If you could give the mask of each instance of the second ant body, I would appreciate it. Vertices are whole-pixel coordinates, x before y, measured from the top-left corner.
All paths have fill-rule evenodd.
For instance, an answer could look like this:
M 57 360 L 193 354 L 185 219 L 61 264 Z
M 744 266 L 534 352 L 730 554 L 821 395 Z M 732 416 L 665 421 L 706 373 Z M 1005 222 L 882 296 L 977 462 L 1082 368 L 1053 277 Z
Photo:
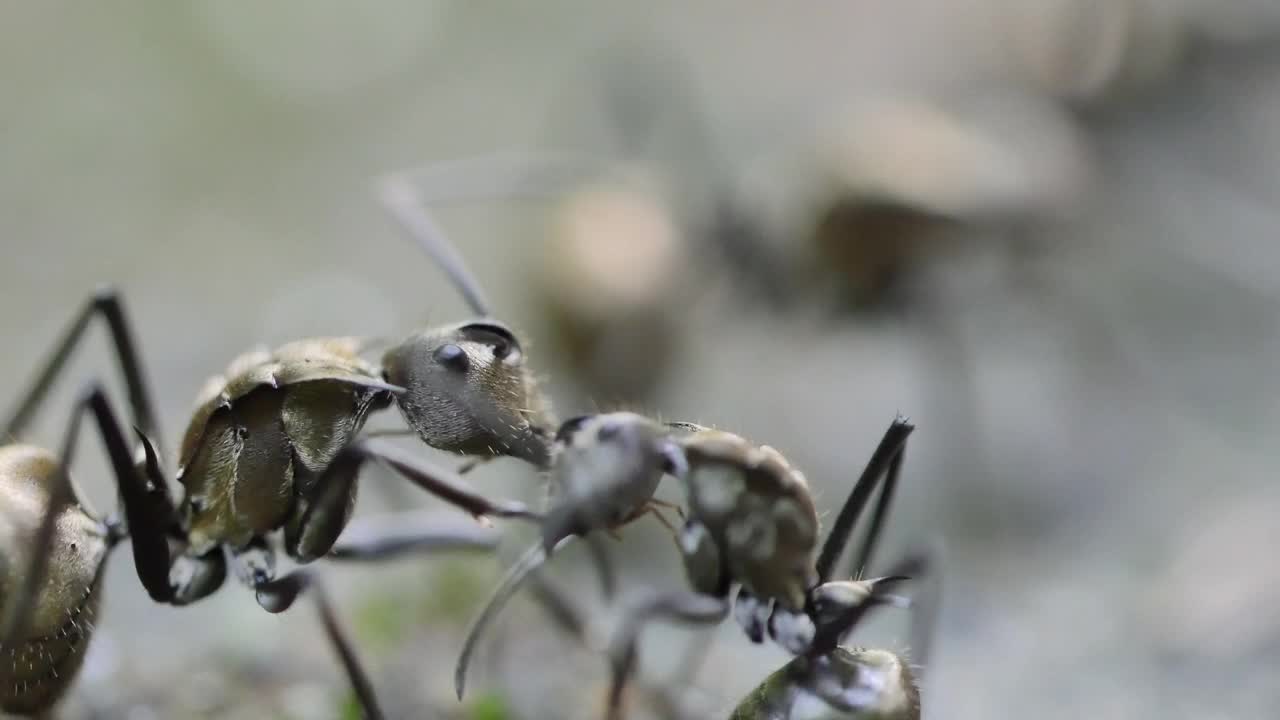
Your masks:
M 616 709 L 635 660 L 638 631 L 648 620 L 663 617 L 687 622 L 718 623 L 731 612 L 754 643 L 770 637 L 799 659 L 789 672 L 820 673 L 834 681 L 851 666 L 879 665 L 886 678 L 884 691 L 867 700 L 896 720 L 919 717 L 914 680 L 906 663 L 877 655 L 851 656 L 839 643 L 870 606 L 897 600 L 884 592 L 921 570 L 922 562 L 913 558 L 885 577 L 868 580 L 832 580 L 835 568 L 858 518 L 879 485 L 881 490 L 864 544 L 858 552 L 854 568 L 868 567 L 895 491 L 907 438 L 915 427 L 900 417 L 892 423 L 845 504 L 819 553 L 819 518 L 805 478 L 778 452 L 767 446 L 757 446 L 736 435 L 687 423 L 662 424 L 627 412 L 571 419 L 560 429 L 552 473 L 556 476 L 589 478 L 580 492 L 566 487 L 547 515 L 542 542 L 514 568 L 473 625 L 457 667 L 456 688 L 462 695 L 466 669 L 476 638 L 521 580 L 537 569 L 548 552 L 568 537 L 622 525 L 651 509 L 652 495 L 664 473 L 681 479 L 688 497 L 687 519 L 678 539 L 692 591 L 655 593 L 633 607 L 614 646 L 615 682 L 610 705 Z M 772 718 L 776 715 L 746 715 L 740 718 Z

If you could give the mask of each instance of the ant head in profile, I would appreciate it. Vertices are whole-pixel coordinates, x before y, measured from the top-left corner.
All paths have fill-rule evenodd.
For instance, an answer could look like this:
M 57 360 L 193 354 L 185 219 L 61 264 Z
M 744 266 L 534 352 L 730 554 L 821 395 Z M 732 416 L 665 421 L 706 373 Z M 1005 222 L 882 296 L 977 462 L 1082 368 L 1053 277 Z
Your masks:
M 552 477 L 555 508 L 544 525 L 544 542 L 553 545 L 564 537 L 596 529 L 618 527 L 644 513 L 664 474 L 683 474 L 687 465 L 682 451 L 665 426 L 643 416 L 628 411 L 575 417 L 563 423 L 557 432 Z
M 479 320 L 417 332 L 387 352 L 382 361 L 385 380 L 406 389 L 397 401 L 407 422 L 426 444 L 443 449 L 472 455 L 511 455 L 544 467 L 549 461 L 547 410 L 535 379 L 527 366 L 521 345 L 509 327 L 492 320 Z

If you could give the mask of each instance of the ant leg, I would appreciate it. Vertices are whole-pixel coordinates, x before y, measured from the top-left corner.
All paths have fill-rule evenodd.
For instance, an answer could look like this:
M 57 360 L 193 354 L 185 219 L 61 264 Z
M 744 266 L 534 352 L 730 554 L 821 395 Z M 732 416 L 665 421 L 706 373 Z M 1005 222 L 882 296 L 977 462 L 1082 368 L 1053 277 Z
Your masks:
M 26 632 L 47 572 L 57 519 L 62 508 L 78 501 L 67 472 L 74 459 L 82 419 L 86 412 L 91 413 L 96 421 L 123 499 L 126 503 L 126 514 L 136 532 L 132 545 L 139 578 L 151 594 L 167 592 L 169 559 L 165 530 L 169 526 L 172 509 L 166 492 L 155 492 L 141 476 L 133 462 L 128 444 L 103 390 L 96 384 L 91 384 L 75 403 L 63 437 L 54 484 L 49 493 L 49 504 L 32 540 L 31 560 L 23 575 L 25 581 L 0 629 L 0 646 L 15 647 L 16 640 Z M 117 521 L 104 521 L 109 548 L 125 537 Z
M 579 608 L 568 595 L 549 581 L 540 573 L 535 573 L 529 578 L 530 590 L 537 603 L 557 627 L 592 652 L 600 652 L 602 644 L 590 631 L 589 624 Z M 668 687 L 647 685 L 641 688 L 652 702 L 659 716 L 668 720 L 687 720 L 691 717 L 684 709 L 677 693 Z M 688 676 L 676 674 L 677 682 Z M 706 647 L 705 641 L 698 646 Z
M 374 516 L 355 520 L 344 531 L 327 555 L 331 560 L 372 561 L 397 558 L 410 554 L 448 550 L 492 550 L 496 548 L 501 535 L 495 530 L 455 516 L 432 511 L 409 511 Z
M 309 570 L 296 570 L 284 576 L 258 585 L 257 590 L 259 603 L 278 612 L 288 608 L 300 594 L 309 589 L 315 601 L 327 638 L 337 653 L 360 706 L 363 717 L 367 720 L 381 720 L 383 716 L 373 686 L 356 653 L 347 633 L 342 627 L 334 610 L 327 592 L 319 577 Z
M 872 521 L 872 527 L 858 555 L 859 569 L 869 562 L 883 524 L 896 485 L 905 444 L 914 427 L 905 417 L 897 417 L 893 422 L 880 442 L 841 510 L 823 546 L 816 564 L 819 585 L 830 580 L 834 566 L 843 552 L 858 519 L 883 475 L 885 479 L 884 487 Z
M 646 505 L 640 515 L 649 515 L 655 518 L 671 535 L 673 539 L 678 543 L 681 535 L 680 530 L 662 513 L 657 504 L 650 500 L 650 504 Z M 685 519 L 682 511 L 679 512 L 682 521 Z
M 721 622 L 729 612 L 729 604 L 725 599 L 688 591 L 666 593 L 654 593 L 634 601 L 624 613 L 620 627 L 614 634 L 610 643 L 610 654 L 612 669 L 612 679 L 609 696 L 607 717 L 611 720 L 620 720 L 623 693 L 637 662 L 639 633 L 648 622 L 657 618 L 691 624 L 712 625 Z
M 628 517 L 616 526 L 607 526 L 605 520 L 587 504 L 569 501 L 562 503 L 550 510 L 543 521 L 541 530 L 542 546 L 549 554 L 567 538 L 576 537 L 584 539 L 600 580 L 603 594 L 607 597 L 613 597 L 616 583 L 612 565 L 608 558 L 608 549 L 596 531 L 602 531 L 616 541 L 621 539 L 616 529 L 634 518 Z
M 461 507 L 473 513 L 482 513 L 492 509 L 483 498 L 472 493 L 459 481 L 457 485 L 445 485 L 441 475 L 445 471 L 411 460 L 368 451 L 362 441 L 342 452 L 310 486 L 307 496 L 297 504 L 285 526 L 285 551 L 301 564 L 311 562 L 331 552 L 340 537 L 347 538 L 336 551 L 342 558 L 353 560 L 372 560 L 402 554 L 409 551 L 455 548 L 491 549 L 497 546 L 498 536 L 490 527 L 452 519 L 452 524 L 438 513 L 409 512 L 360 521 L 354 531 L 347 526 L 356 501 L 356 478 L 365 460 L 370 457 L 387 462 L 398 472 L 434 493 L 454 503 L 460 496 L 465 503 Z M 395 522 L 394 528 L 383 527 L 388 516 Z
M 342 462 L 345 456 L 349 462 L 358 464 L 370 458 L 384 464 L 422 489 L 478 517 L 485 516 L 526 519 L 540 521 L 543 516 L 523 503 L 509 500 L 490 501 L 467 487 L 467 483 L 453 471 L 437 466 L 419 458 L 413 458 L 393 447 L 361 439 L 348 446 L 334 463 Z
M 607 546 L 596 533 L 588 533 L 579 537 L 586 543 L 586 549 L 594 566 L 601 583 L 601 592 L 605 598 L 612 598 L 615 594 L 617 582 Z
M 597 547 L 598 539 L 589 532 L 586 536 L 572 535 L 563 537 L 549 549 L 541 539 L 530 546 L 507 571 L 469 627 L 455 667 L 455 690 L 460 701 L 465 691 L 466 672 L 471 658 L 482 634 L 529 577 L 535 574 L 554 553 L 561 550 L 575 540 L 581 538 L 585 539 L 601 576 L 606 596 L 612 596 L 614 581 L 611 564 L 602 547 Z
M 530 590 L 538 604 L 558 628 L 591 650 L 593 642 L 588 633 L 588 624 L 580 610 L 568 596 L 538 572 L 529 577 Z
M 931 654 L 942 597 L 942 579 L 940 569 L 942 565 L 942 545 L 935 542 L 922 554 L 923 566 L 917 574 L 921 589 L 913 593 L 911 603 L 911 616 L 909 636 L 909 648 L 913 664 L 920 668 L 927 668 L 931 658 Z
M 654 506 L 671 510 L 677 514 L 682 522 L 687 520 L 684 508 L 679 503 L 663 500 L 655 497 L 649 499 L 649 503 Z
M 160 430 L 141 359 L 137 351 L 133 333 L 119 292 L 106 288 L 94 294 L 78 314 L 55 346 L 33 384 L 3 425 L 3 437 L 10 438 L 20 435 L 29 423 L 36 410 L 46 398 L 49 391 L 83 337 L 90 321 L 96 315 L 101 315 L 106 322 L 121 372 L 124 378 L 134 423 L 142 433 L 159 442 Z
M 478 641 L 483 632 L 528 577 L 546 562 L 550 554 L 540 540 L 527 549 L 507 571 L 478 614 L 471 623 L 455 666 L 455 691 L 459 700 L 463 698 L 465 690 L 467 668 Z M 572 541 L 575 536 L 571 536 L 561 541 L 557 547 L 562 547 Z
M 680 532 L 670 520 L 661 512 L 660 507 L 675 508 L 682 521 L 686 520 L 683 510 L 673 503 L 658 500 L 654 498 L 650 498 L 642 505 L 636 508 L 615 525 L 604 530 L 615 540 L 621 540 L 619 529 L 646 516 L 651 516 L 668 530 L 674 540 L 679 544 Z

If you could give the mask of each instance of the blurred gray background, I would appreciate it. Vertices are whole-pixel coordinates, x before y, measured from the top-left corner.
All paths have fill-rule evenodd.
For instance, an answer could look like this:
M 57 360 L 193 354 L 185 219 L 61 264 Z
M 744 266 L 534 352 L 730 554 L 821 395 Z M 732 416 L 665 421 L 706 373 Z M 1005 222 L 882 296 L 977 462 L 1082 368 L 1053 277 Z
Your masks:
M 455 291 L 376 206 L 370 180 L 392 170 L 507 150 L 565 150 L 611 163 L 640 163 L 677 210 L 680 239 L 702 263 L 677 320 L 669 370 L 631 408 L 716 425 L 778 448 L 807 473 L 823 512 L 833 514 L 889 421 L 900 411 L 917 421 L 883 559 L 936 537 L 946 546 L 944 605 L 925 681 L 924 715 L 933 718 L 1265 718 L 1279 706 L 1280 492 L 1273 477 L 1280 410 L 1267 387 L 1277 371 L 1280 162 L 1280 6 L 1260 0 L 922 0 L 749 8 L 730 2 L 634 4 L 553 2 L 498 8 L 451 1 L 25 4 L 0 9 L 0 216 L 4 398 L 12 399 L 90 289 L 111 282 L 125 291 L 172 444 L 180 436 L 199 385 L 243 350 L 314 335 L 390 337 L 468 315 Z M 308 604 L 272 617 L 233 581 L 205 603 L 177 610 L 151 604 L 123 552 L 112 562 L 100 630 L 62 718 L 352 717 L 347 692 Z M 342 609 L 391 713 L 396 717 L 579 718 L 597 714 L 607 676 L 598 656 L 559 635 L 530 602 L 516 602 L 483 646 L 467 704 L 452 700 L 451 667 L 469 614 L 527 537 L 515 531 L 499 558 L 442 556 L 334 572 Z M 820 176 L 845 174 L 851 187 L 887 187 L 958 221 L 951 240 L 933 240 L 906 288 L 913 300 L 882 311 L 837 312 L 791 292 L 782 309 L 761 301 L 752 283 L 716 263 L 701 222 L 717 193 L 730 191 L 765 228 L 773 252 L 804 252 L 805 234 L 793 231 Z M 553 197 L 544 202 L 497 202 L 443 210 L 439 217 L 508 322 L 529 330 L 531 363 L 546 376 L 562 418 L 614 402 L 580 386 L 536 331 L 546 320 L 530 297 L 532 270 L 546 253 Z M 645 677 L 663 684 L 690 642 L 712 641 L 686 702 L 715 718 L 787 658 L 776 646 L 751 646 L 732 622 L 709 634 L 655 627 L 644 646 Z M 678 559 L 662 527 L 645 519 L 613 546 L 630 588 L 680 586 Z M 79 379 L 115 375 L 103 338 L 94 337 L 32 439 L 51 446 Z M 375 468 L 366 473 L 359 514 L 434 502 Z M 502 460 L 470 476 L 488 492 L 538 498 L 539 482 L 529 469 Z M 578 554 L 566 553 L 551 573 L 607 626 L 608 615 Z M 100 509 L 113 499 L 104 464 L 90 441 L 75 474 Z M 905 651 L 907 614 L 886 610 L 855 639 Z M 628 144 L 618 122 L 640 113 L 657 129 Z M 612 104 L 605 89 L 641 86 L 642 110 Z M 632 77 L 613 51 L 660 69 Z M 393 410 L 370 426 L 400 427 Z

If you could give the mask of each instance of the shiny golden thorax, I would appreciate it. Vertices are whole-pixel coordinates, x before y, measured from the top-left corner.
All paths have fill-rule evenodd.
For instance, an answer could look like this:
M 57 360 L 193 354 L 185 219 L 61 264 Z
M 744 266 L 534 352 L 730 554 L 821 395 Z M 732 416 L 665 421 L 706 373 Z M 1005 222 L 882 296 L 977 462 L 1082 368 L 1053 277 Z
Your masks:
M 205 553 L 221 542 L 239 548 L 255 537 L 279 528 L 289 517 L 296 495 L 305 492 L 362 428 L 370 412 L 390 402 L 390 395 L 373 364 L 359 357 L 360 341 L 353 338 L 325 338 L 292 342 L 272 352 L 254 351 L 236 358 L 224 374 L 210 379 L 200 394 L 196 410 L 184 436 L 180 450 L 178 476 L 187 492 L 183 507 L 193 552 Z

